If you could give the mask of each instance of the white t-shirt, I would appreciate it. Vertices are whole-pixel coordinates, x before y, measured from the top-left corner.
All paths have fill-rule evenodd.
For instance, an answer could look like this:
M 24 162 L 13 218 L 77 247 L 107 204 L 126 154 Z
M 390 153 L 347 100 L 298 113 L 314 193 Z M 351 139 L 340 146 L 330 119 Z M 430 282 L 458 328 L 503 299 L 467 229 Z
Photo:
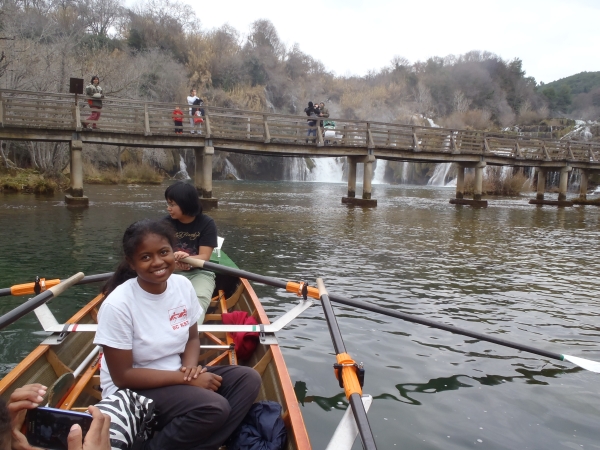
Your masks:
M 104 300 L 98 315 L 98 328 L 94 340 L 94 344 L 125 350 L 133 350 L 133 367 L 175 371 L 181 367 L 181 355 L 189 338 L 189 329 L 200 317 L 202 310 L 190 281 L 182 275 L 173 274 L 168 278 L 166 291 L 158 295 L 148 293 L 139 286 L 136 278 L 128 280 L 119 286 Z M 100 379 L 103 398 L 119 390 L 112 381 L 106 361 L 102 360 Z
M 193 105 L 195 100 L 199 99 L 199 97 L 189 95 L 191 96 L 187 96 L 187 101 L 189 105 Z M 190 115 L 192 115 L 192 108 L 189 109 Z

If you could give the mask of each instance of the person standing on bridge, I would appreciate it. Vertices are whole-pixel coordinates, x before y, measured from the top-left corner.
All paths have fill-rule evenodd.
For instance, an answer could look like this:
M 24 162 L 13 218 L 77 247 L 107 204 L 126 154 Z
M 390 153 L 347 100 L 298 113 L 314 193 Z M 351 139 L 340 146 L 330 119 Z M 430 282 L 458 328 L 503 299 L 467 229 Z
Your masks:
M 86 88 L 85 92 L 88 97 L 88 103 L 92 111 L 83 124 L 84 128 L 90 128 L 97 129 L 97 123 L 100 117 L 100 111 L 102 107 L 102 100 L 101 100 L 104 96 L 102 88 L 99 84 L 99 76 L 92 76 L 90 83 Z M 91 125 L 87 122 L 91 120 Z
M 316 136 L 316 120 L 312 119 L 307 120 L 308 125 L 307 136 L 306 142 L 308 143 L 309 141 L 308 137 L 312 136 Z M 313 102 L 308 101 L 308 107 L 303 111 L 307 114 L 306 115 L 312 118 L 317 116 L 317 115 Z
M 193 105 L 199 100 L 200 100 L 197 96 L 197 90 L 192 88 L 190 91 L 190 95 L 188 96 L 187 97 L 187 101 L 188 105 L 192 106 Z M 194 118 L 194 116 L 198 108 L 194 108 L 190 107 L 189 109 L 190 117 L 189 121 L 191 126 L 191 133 L 194 134 L 195 132 L 196 124 Z

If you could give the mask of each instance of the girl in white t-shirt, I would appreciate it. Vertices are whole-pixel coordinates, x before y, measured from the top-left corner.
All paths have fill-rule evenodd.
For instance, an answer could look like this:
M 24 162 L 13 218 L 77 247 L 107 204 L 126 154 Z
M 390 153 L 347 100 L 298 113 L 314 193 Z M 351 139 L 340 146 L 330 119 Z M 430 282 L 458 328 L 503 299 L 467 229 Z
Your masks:
M 257 396 L 261 382 L 259 374 L 252 368 L 241 366 L 202 367 L 198 365 L 200 346 L 197 321 L 202 311 L 191 283 L 184 277 L 173 273 L 176 265 L 173 249 L 176 242 L 175 233 L 171 226 L 164 221 L 143 220 L 130 225 L 123 236 L 124 259 L 102 290 L 106 298 L 101 306 L 98 317 L 98 328 L 94 343 L 103 346 L 104 362 L 101 368 L 101 383 L 103 398 L 120 389 L 127 388 L 154 400 L 158 413 L 157 431 L 152 438 L 144 443 L 144 450 L 218 449 L 241 422 Z

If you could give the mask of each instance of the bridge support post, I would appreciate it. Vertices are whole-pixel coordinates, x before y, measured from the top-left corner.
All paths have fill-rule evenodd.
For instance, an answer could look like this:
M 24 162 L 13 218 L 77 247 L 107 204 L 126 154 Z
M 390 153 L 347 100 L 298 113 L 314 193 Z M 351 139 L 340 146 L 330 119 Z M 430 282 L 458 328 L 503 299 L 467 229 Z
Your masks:
M 482 197 L 483 183 L 483 170 L 486 165 L 486 162 L 479 162 L 475 167 L 475 172 L 474 189 L 473 200 L 477 201 L 481 201 Z
M 463 199 L 464 197 L 464 179 L 465 167 L 462 165 L 458 164 L 457 167 L 457 176 L 456 193 L 455 198 L 458 199 Z
M 369 207 L 373 206 L 377 206 L 377 200 L 371 198 L 372 192 L 371 188 L 373 172 L 373 163 L 376 158 L 372 155 L 368 155 L 363 157 L 349 156 L 347 157 L 348 169 L 348 196 L 342 198 L 342 203 L 359 206 L 365 206 Z M 358 162 L 364 162 L 364 168 L 363 191 L 362 198 L 356 198 L 356 171 Z
M 194 149 L 195 159 L 194 184 L 198 192 L 200 202 L 204 208 L 211 208 L 218 207 L 218 199 L 212 197 L 212 163 L 214 152 L 214 147 L 207 145 L 204 147 L 199 147 Z M 208 139 L 207 144 L 212 143 Z
M 581 173 L 580 188 L 579 199 L 584 201 L 587 200 L 588 178 L 589 174 L 587 170 L 581 169 L 580 172 Z
M 569 173 L 573 168 L 569 166 L 567 166 L 562 168 L 560 172 L 559 187 L 558 201 L 566 201 L 567 196 L 568 182 Z
M 568 183 L 568 175 L 572 168 L 572 167 L 567 166 L 560 169 L 559 190 L 558 200 L 544 200 L 546 180 L 548 169 L 541 167 L 537 169 L 538 173 L 537 193 L 536 198 L 529 201 L 530 204 L 543 205 L 566 206 L 573 206 L 573 202 L 566 200 L 566 196 Z
M 371 200 L 372 190 L 373 165 L 373 161 L 369 160 L 364 162 L 363 186 L 363 191 L 362 198 L 365 200 Z
M 543 168 L 538 168 L 537 171 L 538 178 L 537 183 L 537 189 L 536 200 L 543 201 L 544 199 L 546 180 L 547 170 Z
M 85 207 L 89 206 L 89 198 L 83 195 L 83 174 L 82 151 L 83 146 L 82 141 L 73 139 L 69 142 L 70 150 L 70 185 L 69 194 L 65 195 L 65 202 L 68 206 L 81 207 Z
M 486 162 L 481 161 L 474 166 L 470 163 L 468 167 L 474 167 L 475 169 L 474 192 L 473 199 L 464 199 L 464 181 L 465 165 L 461 164 L 458 164 L 457 171 L 457 179 L 456 194 L 454 199 L 450 199 L 449 203 L 457 205 L 466 205 L 476 207 L 487 207 L 488 203 L 487 200 L 482 200 L 483 182 L 483 170 L 486 166 Z
M 356 190 L 356 180 L 357 166 L 357 162 L 355 157 L 351 157 L 347 157 L 348 171 L 348 198 L 355 198 Z

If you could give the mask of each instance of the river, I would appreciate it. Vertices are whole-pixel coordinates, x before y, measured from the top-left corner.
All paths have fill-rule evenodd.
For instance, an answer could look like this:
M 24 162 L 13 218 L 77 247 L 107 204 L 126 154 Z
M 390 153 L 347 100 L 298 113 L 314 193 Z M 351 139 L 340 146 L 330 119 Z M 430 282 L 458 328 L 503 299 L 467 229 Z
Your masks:
M 225 240 L 223 248 L 242 269 L 287 280 L 323 278 L 330 293 L 335 293 L 547 350 L 600 361 L 600 319 L 597 313 L 600 290 L 600 208 L 591 206 L 566 208 L 538 207 L 527 204 L 527 198 L 492 198 L 486 210 L 450 205 L 453 188 L 374 185 L 372 196 L 378 200 L 377 208 L 365 209 L 341 205 L 347 185 L 332 183 L 254 182 L 216 181 L 213 195 L 220 199 L 219 208 L 209 212 Z M 368 416 L 379 449 L 497 449 L 600 448 L 600 376 L 571 365 L 399 320 L 333 304 L 349 354 L 366 367 L 365 393 L 375 396 Z M 60 195 L 48 197 L 20 194 L 0 194 L 0 288 L 31 280 L 35 275 L 63 279 L 79 271 L 91 274 L 112 271 L 118 260 L 118 247 L 124 228 L 136 219 L 165 215 L 164 186 L 85 186 L 91 205 L 85 210 L 68 210 Z M 303 402 L 302 411 L 315 450 L 324 448 L 347 405 L 333 374 L 333 348 L 321 308 L 316 304 L 277 335 L 293 381 Z M 44 338 L 32 313 L 0 333 L 0 377 L 5 374 Z M 65 320 L 97 293 L 97 285 L 78 286 L 49 304 L 60 320 Z M 293 306 L 297 298 L 280 290 L 254 284 L 270 318 L 275 318 Z M 4 297 L 0 299 L 0 314 L 17 306 L 24 299 Z M 362 448 L 358 439 L 353 449 Z

